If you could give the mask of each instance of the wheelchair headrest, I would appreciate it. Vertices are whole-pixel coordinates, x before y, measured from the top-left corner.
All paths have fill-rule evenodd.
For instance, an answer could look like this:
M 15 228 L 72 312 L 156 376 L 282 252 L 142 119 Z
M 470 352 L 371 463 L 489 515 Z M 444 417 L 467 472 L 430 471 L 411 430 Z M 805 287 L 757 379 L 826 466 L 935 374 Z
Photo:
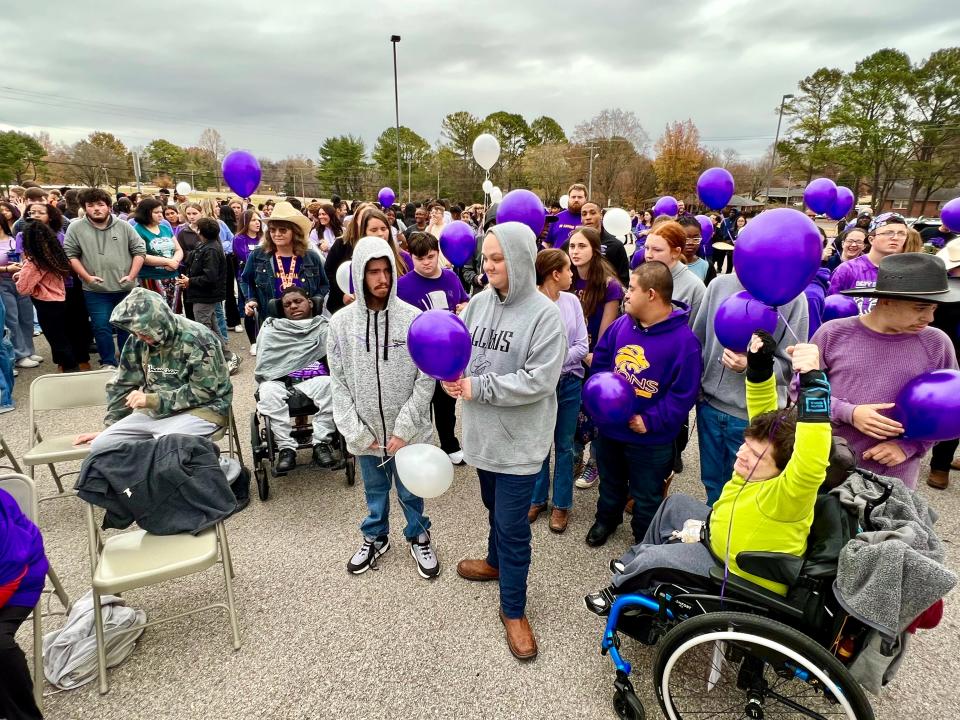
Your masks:
M 267 317 L 283 318 L 284 316 L 280 299 L 275 298 L 268 301 L 267 306 Z M 324 304 L 324 296 L 314 296 L 311 298 L 313 305 L 313 312 L 315 316 L 322 314 Z

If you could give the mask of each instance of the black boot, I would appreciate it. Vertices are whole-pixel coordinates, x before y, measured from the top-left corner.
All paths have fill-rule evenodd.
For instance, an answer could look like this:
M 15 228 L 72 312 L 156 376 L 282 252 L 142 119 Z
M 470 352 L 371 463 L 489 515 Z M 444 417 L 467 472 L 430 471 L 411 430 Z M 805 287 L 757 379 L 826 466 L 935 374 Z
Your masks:
M 313 460 L 315 464 L 322 468 L 327 469 L 333 468 L 337 463 L 332 449 L 329 443 L 325 442 L 317 443 L 313 448 Z
M 614 531 L 616 527 L 609 527 L 599 522 L 595 522 L 590 529 L 586 537 L 586 543 L 592 547 L 598 547 L 604 545 L 609 537 Z
M 279 452 L 275 467 L 276 473 L 286 473 L 294 469 L 297 463 L 296 458 L 296 450 L 289 448 L 282 448 Z

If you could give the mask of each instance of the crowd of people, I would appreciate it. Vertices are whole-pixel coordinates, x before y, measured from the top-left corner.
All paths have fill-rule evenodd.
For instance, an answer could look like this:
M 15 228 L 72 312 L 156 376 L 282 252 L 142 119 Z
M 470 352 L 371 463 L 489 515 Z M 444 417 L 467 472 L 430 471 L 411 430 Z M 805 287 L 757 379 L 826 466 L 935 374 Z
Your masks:
M 921 460 L 933 444 L 902 439 L 903 426 L 888 413 L 900 387 L 922 372 L 957 366 L 960 325 L 960 239 L 951 235 L 936 256 L 916 251 L 905 218 L 892 213 L 853 218 L 831 243 L 824 234 L 823 266 L 808 291 L 781 307 L 775 332 L 756 334 L 747 353 L 722 346 L 713 322 L 722 301 L 745 289 L 732 269 L 731 252 L 748 219 L 734 211 L 716 216 L 712 252 L 698 220 L 681 205 L 677 217 L 636 213 L 633 237 L 616 238 L 603 228 L 603 208 L 574 183 L 565 210 L 556 205 L 539 237 L 521 222 L 497 222 L 498 205 L 456 205 L 440 199 L 389 207 L 367 202 L 286 199 L 255 204 L 246 198 L 192 201 L 162 190 L 154 197 L 136 193 L 114 199 L 102 189 L 50 191 L 34 185 L 0 204 L 0 291 L 5 335 L 0 352 L 0 412 L 12 411 L 15 374 L 44 362 L 33 342 L 38 326 L 60 372 L 88 370 L 95 354 L 101 367 L 114 367 L 104 431 L 76 438 L 96 449 L 125 439 L 183 433 L 206 436 L 226 426 L 240 354 L 229 350 L 228 331 L 246 332 L 259 388 L 258 410 L 272 419 L 278 445 L 277 469 L 286 473 L 298 465 L 288 403 L 297 389 L 315 404 L 312 460 L 324 469 L 343 463 L 333 437 L 338 432 L 359 464 L 367 507 L 359 549 L 346 561 L 349 573 L 364 573 L 389 549 L 390 487 L 395 487 L 405 518 L 403 534 L 419 575 L 435 579 L 441 568 L 424 500 L 406 489 L 391 458 L 405 445 L 432 441 L 434 429 L 451 463 L 474 466 L 490 523 L 486 555 L 459 561 L 456 572 L 466 580 L 499 582 L 501 618 L 510 650 L 520 660 L 536 657 L 538 644 L 525 612 L 533 523 L 549 509 L 549 530 L 564 533 L 581 490 L 599 485 L 586 544 L 602 547 L 627 516 L 635 545 L 611 564 L 613 588 L 652 556 L 665 563 L 660 531 L 714 510 L 712 524 L 728 528 L 735 512 L 768 534 L 736 534 L 734 547 L 802 554 L 815 494 L 827 466 L 831 434 L 846 439 L 863 466 L 917 489 Z M 439 383 L 416 368 L 407 345 L 407 330 L 420 311 L 440 308 L 459 314 L 471 334 L 473 352 L 462 379 Z M 584 380 L 607 370 L 625 377 L 635 393 L 629 423 L 597 423 L 580 408 Z M 694 415 L 704 500 L 665 498 L 674 474 L 681 472 Z M 444 257 L 439 238 L 452 220 L 463 220 L 476 230 L 475 256 L 456 268 Z M 927 484 L 947 488 L 958 440 L 936 444 Z M 856 297 L 860 315 L 823 323 L 824 298 L 839 293 Z M 710 556 L 671 553 L 682 568 L 702 571 Z M 461 405 L 461 437 L 456 434 L 456 403 Z M 782 410 L 799 395 L 799 410 Z

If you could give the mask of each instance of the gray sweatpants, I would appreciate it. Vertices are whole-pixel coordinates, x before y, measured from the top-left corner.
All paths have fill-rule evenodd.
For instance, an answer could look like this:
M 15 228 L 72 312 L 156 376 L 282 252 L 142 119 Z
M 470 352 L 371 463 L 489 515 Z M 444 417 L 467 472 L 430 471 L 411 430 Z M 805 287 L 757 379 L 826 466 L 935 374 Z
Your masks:
M 298 444 L 292 438 L 292 425 L 286 400 L 291 392 L 284 383 L 277 381 L 264 381 L 259 386 L 259 400 L 257 404 L 258 412 L 271 419 L 271 428 L 276 440 L 277 447 L 281 449 L 287 448 L 296 449 Z M 335 431 L 332 407 L 331 379 L 327 376 L 319 376 L 302 381 L 293 387 L 311 399 L 320 411 L 313 416 L 313 444 L 329 442 Z
M 685 494 L 668 495 L 654 516 L 641 543 L 636 544 L 621 557 L 620 561 L 625 567 L 624 571 L 613 575 L 611 582 L 614 587 L 619 587 L 633 577 L 655 568 L 668 568 L 708 577 L 710 570 L 716 563 L 706 546 L 701 542 L 691 543 L 669 542 L 673 531 L 682 529 L 687 519 L 706 520 L 710 510 L 707 505 Z
M 220 342 L 225 359 L 230 360 L 232 353 L 220 331 L 216 315 L 216 310 L 219 303 L 193 303 L 193 313 L 195 321 L 209 328 Z
M 154 418 L 144 413 L 135 411 L 105 429 L 91 442 L 91 452 L 95 452 L 111 445 L 127 441 L 153 439 L 172 434 L 182 434 L 206 437 L 212 435 L 219 427 L 214 423 L 189 413 L 182 413 L 163 418 Z

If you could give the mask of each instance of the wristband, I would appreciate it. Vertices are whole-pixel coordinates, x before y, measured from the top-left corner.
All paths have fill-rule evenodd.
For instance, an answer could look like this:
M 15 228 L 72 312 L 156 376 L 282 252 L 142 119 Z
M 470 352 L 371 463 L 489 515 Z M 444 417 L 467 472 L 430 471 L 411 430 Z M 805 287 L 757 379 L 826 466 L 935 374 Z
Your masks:
M 798 409 L 798 422 L 830 422 L 830 407 L 831 391 L 830 384 L 823 370 L 815 370 L 800 374 L 800 392 L 797 403 Z

